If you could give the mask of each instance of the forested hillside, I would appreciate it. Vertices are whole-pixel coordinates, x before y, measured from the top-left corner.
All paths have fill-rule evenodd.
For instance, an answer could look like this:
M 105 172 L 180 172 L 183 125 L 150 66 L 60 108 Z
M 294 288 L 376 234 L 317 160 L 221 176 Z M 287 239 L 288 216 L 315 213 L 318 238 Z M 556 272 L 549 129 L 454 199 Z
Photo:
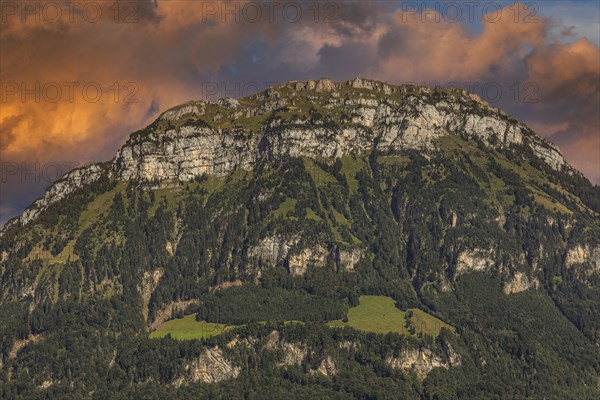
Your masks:
M 600 391 L 600 190 L 563 161 L 559 151 L 523 124 L 467 93 L 415 87 L 396 87 L 365 79 L 335 84 L 327 80 L 289 83 L 244 99 L 189 103 L 163 113 L 151 126 L 134 133 L 112 161 L 76 170 L 55 185 L 19 218 L 9 222 L 0 235 L 0 394 L 6 399 L 81 398 L 232 399 L 479 399 L 596 399 Z M 435 336 L 407 326 L 407 333 L 368 333 L 347 324 L 349 311 L 365 296 L 390 296 L 399 311 L 420 310 L 445 324 Z M 185 316 L 231 328 L 195 341 L 148 337 L 164 321 Z

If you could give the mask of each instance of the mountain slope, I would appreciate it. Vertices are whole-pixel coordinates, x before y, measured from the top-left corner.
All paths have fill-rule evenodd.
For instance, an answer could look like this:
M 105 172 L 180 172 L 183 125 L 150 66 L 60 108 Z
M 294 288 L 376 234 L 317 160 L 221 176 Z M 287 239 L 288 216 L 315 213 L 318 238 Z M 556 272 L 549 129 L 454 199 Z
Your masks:
M 395 398 L 401 391 L 408 398 L 594 398 L 599 391 L 600 344 L 600 191 L 565 162 L 557 148 L 514 119 L 468 93 L 407 86 L 398 87 L 364 79 L 336 83 L 327 80 L 286 83 L 247 98 L 191 102 L 164 112 L 151 126 L 132 134 L 113 160 L 74 170 L 54 185 L 20 217 L 10 221 L 1 233 L 0 291 L 2 324 L 2 388 L 7 396 L 25 397 L 50 391 L 114 398 L 107 381 L 125 393 L 157 392 L 166 398 L 186 397 L 190 390 L 231 398 L 247 394 L 249 382 L 257 382 L 254 397 L 272 393 L 341 398 Z M 420 308 L 456 328 L 456 334 L 444 329 L 438 338 L 390 335 L 383 337 L 327 328 L 322 322 L 340 319 L 365 294 L 391 296 L 400 309 Z M 249 325 L 213 338 L 204 344 L 147 339 L 147 332 L 183 309 L 213 322 L 242 324 L 268 319 L 304 321 L 306 325 Z M 267 308 L 242 306 L 261 303 Z M 59 348 L 63 359 L 52 356 Z

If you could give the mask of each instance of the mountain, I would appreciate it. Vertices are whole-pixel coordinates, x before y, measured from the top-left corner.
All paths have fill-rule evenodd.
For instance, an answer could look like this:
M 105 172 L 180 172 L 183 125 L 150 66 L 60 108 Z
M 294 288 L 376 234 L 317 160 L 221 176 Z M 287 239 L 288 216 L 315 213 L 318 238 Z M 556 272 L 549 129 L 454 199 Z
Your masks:
M 421 399 L 500 398 L 593 399 L 600 395 L 600 191 L 564 160 L 558 148 L 510 116 L 468 92 L 393 85 L 359 78 L 338 84 L 326 79 L 282 84 L 246 98 L 190 102 L 163 112 L 149 127 L 133 133 L 112 160 L 75 169 L 54 184 L 20 216 L 8 222 L 0 235 L 1 392 L 4 398 L 244 398 Z M 187 334 L 181 326 L 210 327 L 201 340 L 174 340 Z
M 288 83 L 242 100 L 227 98 L 216 102 L 196 101 L 166 111 L 150 126 L 133 134 L 109 165 L 95 164 L 71 172 L 50 188 L 46 194 L 14 222 L 26 223 L 41 211 L 83 185 L 92 183 L 107 173 L 120 180 L 153 181 L 189 181 L 203 174 L 225 176 L 239 168 L 249 170 L 265 159 L 272 160 L 287 157 L 320 157 L 335 158 L 369 151 L 390 152 L 414 149 L 436 149 L 436 140 L 454 133 L 465 139 L 477 139 L 496 149 L 522 145 L 554 169 L 575 173 L 565 162 L 556 146 L 542 139 L 525 126 L 504 113 L 485 104 L 477 95 L 461 91 L 449 93 L 424 87 L 404 86 L 398 87 L 358 78 L 350 82 L 335 84 L 328 80 Z

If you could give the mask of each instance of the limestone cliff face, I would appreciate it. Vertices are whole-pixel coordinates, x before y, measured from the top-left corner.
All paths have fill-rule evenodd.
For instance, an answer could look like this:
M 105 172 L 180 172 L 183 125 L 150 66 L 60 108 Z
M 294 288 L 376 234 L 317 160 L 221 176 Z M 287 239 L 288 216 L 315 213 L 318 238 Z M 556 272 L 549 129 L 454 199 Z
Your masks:
M 471 250 L 466 250 L 460 253 L 458 257 L 456 271 L 458 275 L 468 272 L 476 271 L 481 272 L 490 269 L 495 263 L 495 253 L 494 249 L 473 249 Z
M 270 236 L 265 238 L 264 238 L 256 245 L 250 248 L 248 253 L 249 257 L 262 264 L 269 266 L 275 266 L 278 262 L 287 258 L 291 247 L 296 245 L 299 239 L 298 237 L 287 239 L 281 236 Z
M 180 386 L 187 383 L 194 382 L 214 383 L 237 377 L 240 373 L 241 369 L 233 364 L 226 358 L 219 346 L 205 349 L 201 356 L 189 362 L 185 367 L 185 374 L 174 380 L 173 385 Z
M 363 255 L 363 251 L 357 248 L 353 248 L 355 249 L 343 250 L 338 249 L 337 254 L 337 262 L 339 270 L 350 271 L 354 271 L 356 265 L 361 259 Z
M 282 261 L 286 262 L 290 273 L 294 275 L 303 275 L 306 271 L 309 265 L 317 267 L 321 267 L 325 266 L 328 254 L 328 250 L 322 246 L 316 245 L 309 247 L 298 248 L 299 237 L 294 237 L 286 239 L 280 236 L 270 236 L 262 239 L 257 245 L 250 247 L 248 254 L 250 257 L 264 266 L 275 266 L 278 262 Z M 353 271 L 356 265 L 363 256 L 363 251 L 357 247 L 350 249 L 336 249 L 335 257 L 337 266 L 339 270 L 348 271 Z
M 349 356 L 358 348 L 359 344 L 355 342 L 340 342 L 339 347 L 344 350 L 342 354 L 323 354 L 319 355 L 315 348 L 299 340 L 289 341 L 278 330 L 272 330 L 263 341 L 250 337 L 235 336 L 226 346 L 228 350 L 235 351 L 241 349 L 262 354 L 266 351 L 275 353 L 279 360 L 276 367 L 283 368 L 298 366 L 307 367 L 309 374 L 333 377 L 338 373 L 338 363 L 340 359 Z M 460 366 L 462 361 L 459 355 L 449 343 L 444 342 L 441 353 L 437 352 L 426 346 L 418 348 L 405 348 L 395 355 L 390 352 L 385 358 L 385 362 L 389 367 L 408 372 L 415 372 L 420 379 L 424 379 L 434 368 L 442 368 L 447 369 Z M 205 348 L 200 356 L 187 362 L 184 367 L 184 372 L 174 379 L 173 384 L 179 386 L 195 382 L 213 383 L 235 378 L 242 372 L 241 368 L 229 360 L 223 350 L 217 346 Z M 312 367 L 308 366 L 311 359 L 318 361 Z
M 288 156 L 335 157 L 376 148 L 382 152 L 406 149 L 435 149 L 435 139 L 446 135 L 457 134 L 480 139 L 491 146 L 499 147 L 525 143 L 536 155 L 557 170 L 566 164 L 557 148 L 534 134 L 524 125 L 513 120 L 501 111 L 491 107 L 476 96 L 460 92 L 456 93 L 440 92 L 428 88 L 398 87 L 360 79 L 349 82 L 338 84 L 326 80 L 287 84 L 252 97 L 255 106 L 244 106 L 236 101 L 229 101 L 224 108 L 223 102 L 202 102 L 197 105 L 186 105 L 169 111 L 161 116 L 161 121 L 179 121 L 185 116 L 194 116 L 213 122 L 228 121 L 212 127 L 208 124 L 193 124 L 169 128 L 165 132 L 156 130 L 132 138 L 118 153 L 114 161 L 117 176 L 121 179 L 160 180 L 189 180 L 204 173 L 219 175 L 227 174 L 239 167 L 247 169 L 264 157 L 278 158 Z M 297 94 L 312 90 L 329 92 L 325 100 L 320 96 L 321 105 L 326 111 L 341 108 L 352 112 L 336 126 L 323 124 L 299 112 L 295 118 L 266 118 L 258 132 L 248 134 L 243 124 L 246 117 L 259 118 L 276 110 L 285 109 L 293 113 L 298 107 L 292 105 Z M 292 89 L 291 94 L 285 98 L 280 92 Z M 218 109 L 214 114 L 208 114 L 209 107 Z M 368 92 L 352 92 L 351 89 L 362 89 Z
M 425 152 L 436 150 L 437 139 L 450 135 L 459 135 L 466 138 L 476 138 L 491 147 L 498 148 L 514 145 L 526 146 L 538 157 L 554 169 L 572 171 L 556 147 L 533 133 L 528 127 L 481 100 L 478 96 L 461 91 L 445 91 L 413 86 L 394 86 L 379 82 L 358 78 L 347 82 L 336 83 L 326 80 L 286 83 L 241 100 L 197 101 L 170 109 L 144 130 L 134 133 L 111 162 L 101 165 L 97 164 L 74 170 L 50 187 L 42 198 L 33 203 L 21 216 L 11 221 L 7 226 L 19 223 L 24 225 L 36 218 L 39 213 L 77 189 L 93 182 L 103 175 L 109 175 L 121 180 L 137 180 L 142 182 L 171 181 L 188 181 L 203 174 L 226 175 L 238 168 L 250 169 L 258 162 L 292 156 L 323 157 L 338 157 L 376 149 L 382 152 L 395 152 L 406 149 L 418 149 Z
M 307 346 L 300 343 L 291 343 L 281 338 L 278 331 L 272 331 L 269 335 L 265 347 L 268 350 L 273 351 L 277 350 L 283 352 L 283 358 L 279 365 L 281 367 L 295 365 L 300 365 L 305 359 L 308 353 Z
M 568 250 L 566 255 L 565 262 L 566 266 L 569 268 L 579 264 L 585 264 L 589 263 L 594 271 L 600 271 L 600 247 L 592 247 L 588 245 L 583 246 L 579 244 L 575 246 Z
M 153 291 L 155 290 L 157 286 L 159 281 L 162 277 L 165 272 L 161 269 L 157 269 L 151 272 L 145 271 L 141 284 L 137 287 L 143 300 L 143 314 L 145 321 L 148 314 L 148 304 Z
M 600 274 L 600 246 L 596 245 L 596 246 L 588 244 L 577 244 L 570 247 L 567 251 L 565 257 L 565 264 L 568 269 L 574 269 L 576 274 L 580 280 L 590 285 L 590 278 L 594 275 Z
M 390 356 L 386 358 L 386 362 L 390 367 L 407 371 L 414 371 L 420 379 L 424 379 L 430 371 L 436 368 L 443 368 L 447 369 L 453 366 L 459 366 L 461 362 L 459 357 L 449 344 L 446 350 L 448 360 L 445 361 L 439 356 L 435 354 L 428 348 L 416 349 L 404 349 L 398 357 L 394 357 Z
M 521 272 L 516 272 L 513 277 L 504 284 L 503 290 L 505 294 L 510 294 L 519 293 L 529 289 L 533 287 L 538 287 L 539 283 L 536 278 L 532 279 L 528 277 L 528 276 Z
M 329 355 L 321 361 L 318 368 L 314 372 L 314 373 L 318 373 L 324 376 L 332 376 L 336 375 L 337 371 L 337 368 L 334 359 Z
M 304 248 L 296 254 L 291 255 L 288 260 L 289 270 L 292 275 L 303 275 L 310 266 L 324 267 L 327 255 L 327 250 L 322 246 L 317 245 L 312 248 Z

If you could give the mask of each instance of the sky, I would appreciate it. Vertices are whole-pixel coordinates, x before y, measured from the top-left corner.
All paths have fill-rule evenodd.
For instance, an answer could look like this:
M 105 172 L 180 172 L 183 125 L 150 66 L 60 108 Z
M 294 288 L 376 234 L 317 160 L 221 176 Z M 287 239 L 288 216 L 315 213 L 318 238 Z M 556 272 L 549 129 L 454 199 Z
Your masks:
M 360 76 L 395 84 L 412 83 L 469 89 L 527 124 L 539 134 L 558 145 L 569 163 L 586 175 L 595 185 L 600 182 L 600 7 L 598 1 L 539 1 L 517 3 L 505 1 L 269 1 L 121 0 L 1 1 L 0 39 L 0 225 L 19 214 L 57 178 L 75 166 L 111 159 L 130 133 L 151 123 L 162 111 L 189 100 L 244 96 L 280 82 L 328 77 L 338 82 Z

